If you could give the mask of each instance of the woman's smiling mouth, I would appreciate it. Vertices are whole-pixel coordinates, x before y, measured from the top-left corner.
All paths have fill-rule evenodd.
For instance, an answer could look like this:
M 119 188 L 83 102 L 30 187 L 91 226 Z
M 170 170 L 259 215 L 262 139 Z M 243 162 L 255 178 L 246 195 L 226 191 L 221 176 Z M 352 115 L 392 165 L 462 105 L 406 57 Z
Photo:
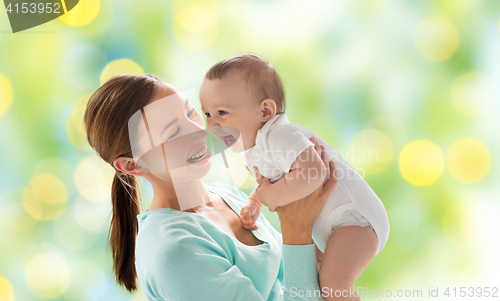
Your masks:
M 210 152 L 205 144 L 199 151 L 187 159 L 187 162 L 192 163 L 200 163 L 210 157 Z

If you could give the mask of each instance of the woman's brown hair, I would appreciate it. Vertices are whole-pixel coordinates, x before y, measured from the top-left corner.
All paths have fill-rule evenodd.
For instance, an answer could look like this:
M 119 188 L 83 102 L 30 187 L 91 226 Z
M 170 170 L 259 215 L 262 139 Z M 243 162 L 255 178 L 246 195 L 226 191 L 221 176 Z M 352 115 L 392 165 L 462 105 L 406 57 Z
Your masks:
M 121 156 L 133 158 L 128 131 L 128 120 L 135 112 L 143 108 L 153 96 L 158 87 L 162 85 L 165 81 L 153 75 L 122 75 L 111 78 L 98 89 L 89 99 L 84 116 L 84 121 L 88 142 L 101 158 L 114 168 L 113 163 L 114 159 Z M 131 292 L 137 289 L 136 283 L 137 275 L 135 264 L 135 242 L 138 231 L 137 215 L 141 213 L 138 185 L 135 176 L 126 174 L 116 169 L 112 185 L 111 199 L 113 208 L 111 224 L 108 238 L 113 258 L 113 268 L 117 282 Z

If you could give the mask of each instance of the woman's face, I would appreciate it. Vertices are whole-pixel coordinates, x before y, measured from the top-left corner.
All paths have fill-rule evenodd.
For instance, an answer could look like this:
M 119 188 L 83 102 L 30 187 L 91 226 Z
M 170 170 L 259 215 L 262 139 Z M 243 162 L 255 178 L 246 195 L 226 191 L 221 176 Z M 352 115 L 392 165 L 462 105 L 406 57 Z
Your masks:
M 147 105 L 141 111 L 133 115 L 129 122 L 129 129 L 136 128 L 133 132 L 138 139 L 131 140 L 132 148 L 138 169 L 145 172 L 156 174 L 161 177 L 166 176 L 175 181 L 190 181 L 200 179 L 207 174 L 211 166 L 210 153 L 206 146 L 206 139 L 207 133 L 202 115 L 189 103 L 189 99 L 185 96 L 192 93 L 179 93 L 171 84 L 165 84 L 165 87 L 158 90 Z

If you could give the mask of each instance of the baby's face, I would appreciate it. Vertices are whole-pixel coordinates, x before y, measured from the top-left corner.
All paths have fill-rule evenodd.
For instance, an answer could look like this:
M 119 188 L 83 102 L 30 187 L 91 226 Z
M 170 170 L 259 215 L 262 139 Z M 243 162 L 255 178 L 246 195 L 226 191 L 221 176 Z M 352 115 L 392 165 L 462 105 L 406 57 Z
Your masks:
M 226 132 L 231 132 L 232 128 L 240 132 L 244 150 L 246 150 L 254 146 L 257 133 L 259 129 L 263 126 L 262 117 L 262 113 L 260 109 L 260 103 L 254 99 L 249 87 L 242 79 L 235 75 L 231 75 L 221 80 L 217 79 L 213 80 L 204 79 L 200 89 L 200 100 L 202 107 L 202 112 L 206 115 L 209 130 L 216 136 L 221 137 L 212 130 L 217 128 L 218 126 L 231 128 L 225 128 Z

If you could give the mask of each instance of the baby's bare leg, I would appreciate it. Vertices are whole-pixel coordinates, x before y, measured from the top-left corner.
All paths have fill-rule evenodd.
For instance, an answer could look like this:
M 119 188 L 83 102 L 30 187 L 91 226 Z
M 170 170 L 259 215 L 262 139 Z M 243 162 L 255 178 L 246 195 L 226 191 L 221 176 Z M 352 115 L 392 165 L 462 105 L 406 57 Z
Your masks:
M 319 273 L 319 279 L 322 290 L 326 287 L 325 291 L 328 290 L 328 296 L 324 297 L 324 300 L 362 300 L 355 294 L 350 294 L 351 291 L 355 291 L 354 282 L 368 265 L 375 254 L 378 246 L 378 239 L 373 229 L 369 226 L 364 227 L 354 226 L 345 226 L 337 229 L 333 232 L 327 244 Z M 337 296 L 343 293 L 344 296 L 337 297 L 334 295 L 338 289 Z

